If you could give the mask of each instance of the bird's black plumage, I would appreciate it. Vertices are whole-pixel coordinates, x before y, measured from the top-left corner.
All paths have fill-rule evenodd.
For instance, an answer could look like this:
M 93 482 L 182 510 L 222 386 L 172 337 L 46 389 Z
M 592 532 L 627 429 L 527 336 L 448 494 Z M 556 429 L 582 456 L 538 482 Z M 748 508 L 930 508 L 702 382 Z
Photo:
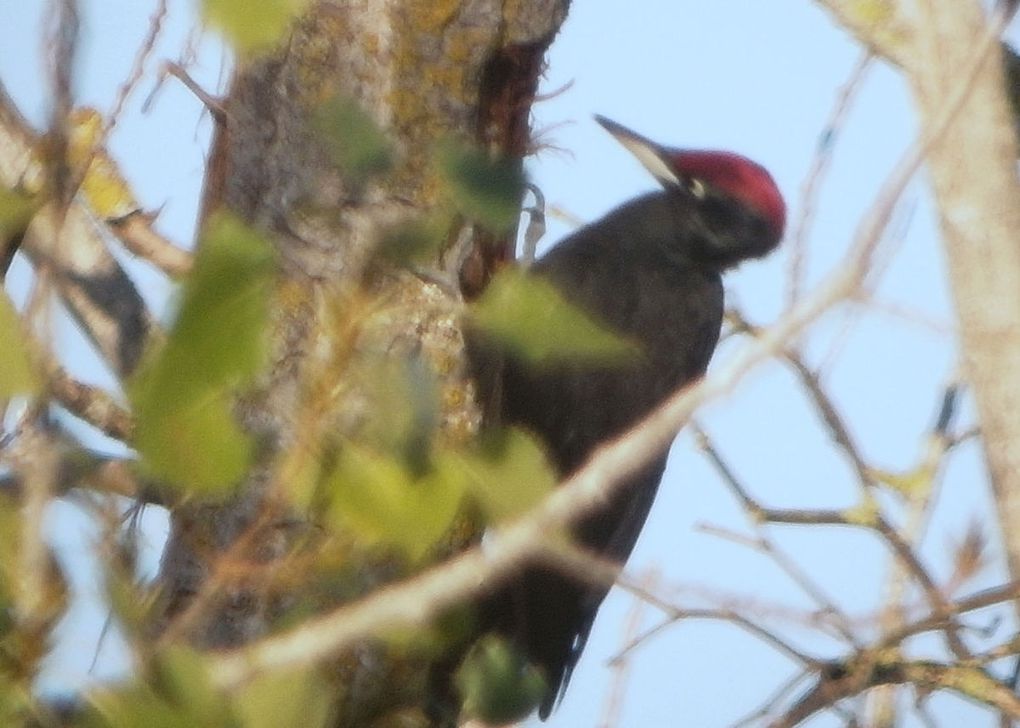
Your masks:
M 679 388 L 703 375 L 718 340 L 723 314 L 722 271 L 740 261 L 765 254 L 776 246 L 782 230 L 782 203 L 768 174 L 752 162 L 726 154 L 725 163 L 750 164 L 779 204 L 768 210 L 752 203 L 732 184 L 716 187 L 710 180 L 688 176 L 677 152 L 657 147 L 633 134 L 673 169 L 664 190 L 632 200 L 562 241 L 532 266 L 530 274 L 550 280 L 568 301 L 611 330 L 640 346 L 639 355 L 618 363 L 564 363 L 534 367 L 489 341 L 469 345 L 469 355 L 483 388 L 499 394 L 498 416 L 502 425 L 524 428 L 540 438 L 560 476 L 566 477 L 584 464 L 597 446 L 629 430 Z M 540 716 L 547 716 L 570 677 L 607 590 L 576 581 L 541 565 L 530 565 L 510 577 L 481 607 L 486 625 L 516 643 L 545 673 L 550 688 L 540 707 Z M 665 449 L 595 511 L 583 517 L 572 532 L 581 546 L 621 564 L 628 558 L 651 507 L 667 460 Z M 707 158 L 698 156 L 699 171 Z

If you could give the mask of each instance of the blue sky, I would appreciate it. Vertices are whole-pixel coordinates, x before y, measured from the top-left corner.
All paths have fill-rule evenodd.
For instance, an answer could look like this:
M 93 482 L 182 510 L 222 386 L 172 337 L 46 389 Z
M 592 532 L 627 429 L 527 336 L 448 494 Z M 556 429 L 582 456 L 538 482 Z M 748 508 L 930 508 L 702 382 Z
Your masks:
M 667 145 L 732 149 L 757 160 L 772 171 L 787 199 L 792 229 L 799 219 L 801 190 L 837 92 L 860 57 L 857 46 L 808 0 L 716 0 L 634 0 L 622 3 L 576 2 L 550 53 L 544 91 L 569 87 L 534 107 L 534 128 L 544 148 L 528 165 L 548 204 L 587 222 L 655 183 L 590 117 L 601 113 Z M 825 318 L 801 343 L 813 363 L 827 362 L 823 379 L 866 455 L 879 467 L 904 471 L 917 461 L 945 382 L 956 368 L 952 312 L 934 220 L 923 177 L 918 177 L 902 202 L 873 305 L 847 306 Z M 637 575 L 656 569 L 663 589 L 685 603 L 696 595 L 804 609 L 812 606 L 766 558 L 701 531 L 701 523 L 753 534 L 741 511 L 687 434 L 680 435 L 655 509 L 628 569 Z M 698 418 L 751 490 L 770 505 L 839 507 L 853 505 L 857 496 L 849 471 L 788 369 L 771 362 L 754 371 L 731 396 L 708 407 Z M 729 625 L 694 623 L 674 626 L 633 654 L 620 726 L 724 726 L 751 712 L 796 669 L 787 660 Z M 910 104 L 896 71 L 874 63 L 840 134 L 807 243 L 807 282 L 817 281 L 841 259 L 859 218 L 914 131 Z M 158 227 L 174 240 L 190 246 L 209 124 L 197 101 L 176 82 L 165 85 L 147 116 L 138 107 L 153 85 L 145 81 L 109 144 L 147 209 L 162 208 Z M 880 604 L 889 558 L 869 535 L 843 529 L 789 528 L 770 531 L 850 614 L 866 618 Z M 135 0 L 88 1 L 79 88 L 81 102 L 109 110 L 146 28 L 152 5 Z M 988 519 L 986 484 L 977 446 L 962 446 L 949 462 L 922 554 L 937 576 L 950 573 L 949 544 L 960 538 L 971 518 Z M 44 120 L 40 2 L 0 3 L 0 77 L 34 122 Z M 566 700 L 548 724 L 565 727 L 598 725 L 612 676 L 604 662 L 617 648 L 632 599 L 616 592 L 608 599 Z M 766 261 L 748 263 L 727 279 L 728 296 L 756 324 L 775 320 L 785 305 L 789 253 L 783 250 Z M 82 602 L 61 632 L 65 636 L 45 680 L 50 689 L 84 682 L 104 612 L 93 603 Z M 96 590 L 78 557 L 91 538 L 73 507 L 61 505 L 52 512 L 52 535 L 85 591 Z M 935 696 L 930 709 L 942 725 L 993 726 L 994 720 L 953 697 Z M 157 55 L 178 59 L 190 30 L 189 2 L 171 2 L 171 15 Z M 111 383 L 67 325 L 60 342 L 86 380 Z M 222 55 L 206 36 L 191 72 L 209 89 L 218 88 Z M 165 311 L 168 288 L 157 275 L 136 264 L 143 291 L 159 312 Z M 837 656 L 837 645 L 810 632 L 792 630 L 798 646 L 818 656 Z M 99 676 L 124 668 L 115 640 L 106 641 L 100 655 Z M 163 520 L 152 512 L 146 532 L 153 544 L 146 561 L 154 569 Z M 569 225 L 552 217 L 543 245 L 568 233 Z M 723 363 L 742 345 L 738 339 L 721 345 L 715 364 Z M 997 560 L 980 585 L 1002 575 Z M 810 726 L 839 725 L 832 717 L 821 717 Z M 890 517 L 898 518 L 898 505 L 889 499 Z M 654 624 L 658 616 L 646 609 L 645 624 Z M 972 623 L 987 624 L 988 615 L 975 615 Z

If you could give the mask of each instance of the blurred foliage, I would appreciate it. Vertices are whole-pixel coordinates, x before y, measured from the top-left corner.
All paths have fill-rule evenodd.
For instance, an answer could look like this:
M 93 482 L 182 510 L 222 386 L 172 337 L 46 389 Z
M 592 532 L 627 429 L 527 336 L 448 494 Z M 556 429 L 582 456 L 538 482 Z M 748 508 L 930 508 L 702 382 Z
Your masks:
M 244 0 L 203 0 L 201 8 L 203 19 L 212 27 L 221 32 L 225 39 L 239 55 L 246 56 L 265 50 L 277 43 L 289 28 L 291 23 L 309 4 L 311 0 L 259 0 L 255 3 Z
M 209 496 L 230 494 L 249 462 L 253 446 L 235 423 L 232 406 L 239 389 L 250 383 L 264 363 L 268 310 L 274 273 L 272 248 L 266 240 L 232 216 L 218 215 L 209 221 L 196 257 L 194 269 L 184 285 L 178 315 L 166 341 L 149 355 L 130 384 L 129 394 L 137 422 L 135 446 L 142 456 L 145 468 L 153 475 L 184 488 L 186 492 Z
M 430 216 L 401 223 L 391 227 L 382 234 L 376 248 L 376 257 L 386 263 L 396 266 L 411 266 L 430 263 L 437 258 L 446 239 L 447 232 L 452 225 L 448 215 L 436 213 Z
M 509 231 L 518 220 L 525 181 L 519 160 L 493 159 L 483 149 L 447 140 L 437 147 L 436 156 L 437 168 L 450 198 L 457 210 L 467 218 L 478 222 L 495 233 L 503 234 Z
M 95 692 L 90 699 L 95 709 L 90 721 L 92 725 L 113 728 L 220 728 L 245 725 L 234 714 L 227 698 L 211 685 L 203 658 L 196 652 L 184 647 L 172 647 L 150 658 L 140 677 L 126 687 Z
M 441 455 L 447 463 L 446 472 L 456 473 L 464 480 L 466 489 L 477 500 L 490 523 L 511 519 L 522 515 L 537 504 L 556 484 L 557 480 L 544 452 L 532 436 L 519 429 L 511 429 L 501 433 L 494 433 L 484 438 L 478 447 L 445 452 Z
M 313 119 L 314 126 L 323 140 L 332 159 L 344 174 L 345 183 L 358 190 L 374 176 L 388 172 L 392 166 L 393 156 L 390 141 L 367 112 L 353 99 L 337 96 L 320 105 Z
M 332 696 L 329 688 L 313 670 L 295 670 L 259 676 L 244 686 L 235 700 L 237 711 L 245 728 L 276 728 L 280 726 L 301 726 L 305 728 L 315 728 L 326 725 L 330 715 Z
M 554 488 L 556 479 L 539 445 L 523 431 L 494 432 L 474 443 L 447 437 L 442 427 L 444 387 L 426 356 L 394 356 L 359 339 L 373 316 L 390 316 L 389 301 L 377 301 L 368 284 L 337 313 L 336 357 L 310 358 L 308 366 L 321 366 L 325 381 L 295 428 L 298 443 L 266 465 L 289 509 L 316 522 L 293 541 L 280 571 L 264 577 L 260 562 L 241 578 L 261 581 L 256 589 L 293 591 L 284 613 L 272 617 L 274 629 L 296 624 L 479 539 L 483 525 L 520 517 Z M 237 423 L 237 397 L 249 391 L 266 365 L 271 306 L 277 294 L 276 261 L 270 241 L 234 216 L 219 213 L 206 220 L 191 272 L 182 284 L 165 339 L 155 343 L 125 387 L 135 425 L 133 442 L 141 474 L 177 488 L 180 498 L 213 505 L 231 497 L 252 467 L 259 447 Z M 209 677 L 206 656 L 190 649 L 154 644 L 152 626 L 161 606 L 156 589 L 139 587 L 132 567 L 119 561 L 113 547 L 102 553 L 106 596 L 138 667 L 131 683 L 98 689 L 75 715 L 74 724 L 117 728 L 205 726 L 263 727 L 332 724 L 336 694 L 314 669 L 263 673 L 233 693 L 217 689 Z M 448 142 L 439 146 L 433 159 L 447 197 L 426 217 L 401 222 L 380 234 L 376 259 L 391 265 L 433 265 L 464 217 L 499 234 L 508 233 L 517 219 L 524 179 L 518 161 L 494 160 L 483 150 Z M 568 305 L 549 284 L 508 272 L 470 313 L 470 321 L 536 360 L 617 359 L 633 349 Z M 396 152 L 387 137 L 354 101 L 337 96 L 321 105 L 312 123 L 353 192 L 392 170 Z M 0 617 L 0 719 L 31 708 L 31 672 L 49 647 L 45 635 L 31 634 L 32 655 L 25 652 L 24 633 L 11 619 L 18 512 L 0 512 Z M 457 680 L 475 715 L 517 716 L 543 693 L 541 677 L 500 641 L 488 641 L 474 649 Z M 93 110 L 80 109 L 73 116 L 68 158 L 82 176 L 82 192 L 99 217 L 116 218 L 138 209 L 130 188 L 100 146 L 104 119 Z M 292 0 L 247 4 L 231 0 L 205 0 L 205 21 L 222 31 L 242 57 L 276 40 L 305 2 Z M 376 636 L 389 653 L 446 660 L 451 644 L 464 645 L 475 622 L 470 605 L 458 605 L 431 624 L 394 628 Z M 0 397 L 39 390 L 15 307 L 0 299 Z M 39 205 L 37 199 L 0 193 L 0 234 L 19 234 Z M 53 619 L 65 605 L 55 599 Z
M 328 480 L 331 507 L 328 513 L 334 527 L 353 530 L 367 544 L 377 543 L 397 548 L 413 560 L 418 560 L 439 542 L 451 526 L 460 508 L 464 492 L 463 482 L 459 478 L 435 468 L 417 476 L 403 463 L 350 443 L 342 447 L 334 470 Z
M 565 299 L 552 283 L 536 276 L 529 276 L 519 270 L 505 269 L 494 277 L 483 294 L 470 308 L 470 321 L 473 326 L 498 339 L 518 356 L 533 364 L 553 364 L 559 362 L 617 363 L 639 355 L 639 348 L 594 321 L 585 313 Z
M 427 469 L 431 446 L 440 424 L 439 384 L 435 374 L 420 356 L 402 357 L 378 355 L 365 355 L 346 372 L 346 378 L 372 405 L 359 429 L 359 438 L 402 464 L 412 473 L 420 474 Z
M 456 684 L 461 696 L 465 713 L 490 725 L 503 725 L 523 718 L 536 707 L 546 691 L 546 682 L 541 672 L 527 662 L 523 655 L 503 639 L 490 634 L 479 640 L 468 654 L 457 672 Z

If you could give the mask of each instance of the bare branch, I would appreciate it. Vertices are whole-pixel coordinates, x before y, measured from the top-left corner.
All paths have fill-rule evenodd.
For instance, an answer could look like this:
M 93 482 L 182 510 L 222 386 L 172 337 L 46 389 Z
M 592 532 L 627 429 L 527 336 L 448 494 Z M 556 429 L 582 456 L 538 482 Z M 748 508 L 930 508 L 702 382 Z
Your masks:
M 812 401 L 825 423 L 834 441 L 850 462 L 857 478 L 858 483 L 863 489 L 872 486 L 874 481 L 847 424 L 827 393 L 818 375 L 807 366 L 798 352 L 788 350 L 784 358 L 797 374 L 802 384 L 811 397 Z
M 1007 686 L 992 677 L 980 667 L 940 663 L 932 661 L 883 661 L 879 654 L 863 653 L 845 662 L 831 663 L 814 686 L 784 715 L 770 724 L 770 728 L 792 728 L 819 711 L 827 709 L 839 701 L 881 685 L 910 683 L 925 691 L 948 690 L 992 706 L 1014 719 L 1020 719 L 1020 698 Z
M 181 278 L 189 273 L 193 264 L 192 255 L 157 233 L 153 228 L 154 216 L 136 212 L 124 218 L 108 221 L 110 229 L 118 238 L 127 250 L 155 266 L 172 278 Z
M 797 300 L 803 286 L 807 255 L 807 235 L 814 217 L 815 206 L 832 157 L 836 138 L 844 123 L 858 90 L 862 87 L 866 72 L 873 57 L 872 52 L 864 51 L 851 72 L 848 79 L 840 90 L 830 116 L 822 132 L 811 167 L 802 186 L 799 206 L 800 212 L 797 225 L 789 241 L 790 254 L 789 259 L 787 301 L 790 306 Z
M 130 413 L 122 407 L 105 391 L 97 387 L 75 380 L 56 361 L 50 360 L 46 364 L 48 386 L 50 391 L 60 403 L 70 412 L 109 436 L 127 443 L 130 442 L 134 426 L 134 420 Z

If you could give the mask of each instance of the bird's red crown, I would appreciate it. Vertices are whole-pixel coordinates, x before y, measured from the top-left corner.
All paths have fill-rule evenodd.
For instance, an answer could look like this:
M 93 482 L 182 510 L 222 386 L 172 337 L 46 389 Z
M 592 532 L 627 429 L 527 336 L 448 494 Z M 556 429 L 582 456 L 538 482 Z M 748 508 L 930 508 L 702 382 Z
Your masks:
M 739 200 L 760 214 L 777 238 L 782 236 L 786 219 L 786 207 L 782 196 L 770 173 L 762 166 L 743 156 L 732 152 L 689 150 L 668 150 L 673 167 L 680 176 L 707 184 Z

